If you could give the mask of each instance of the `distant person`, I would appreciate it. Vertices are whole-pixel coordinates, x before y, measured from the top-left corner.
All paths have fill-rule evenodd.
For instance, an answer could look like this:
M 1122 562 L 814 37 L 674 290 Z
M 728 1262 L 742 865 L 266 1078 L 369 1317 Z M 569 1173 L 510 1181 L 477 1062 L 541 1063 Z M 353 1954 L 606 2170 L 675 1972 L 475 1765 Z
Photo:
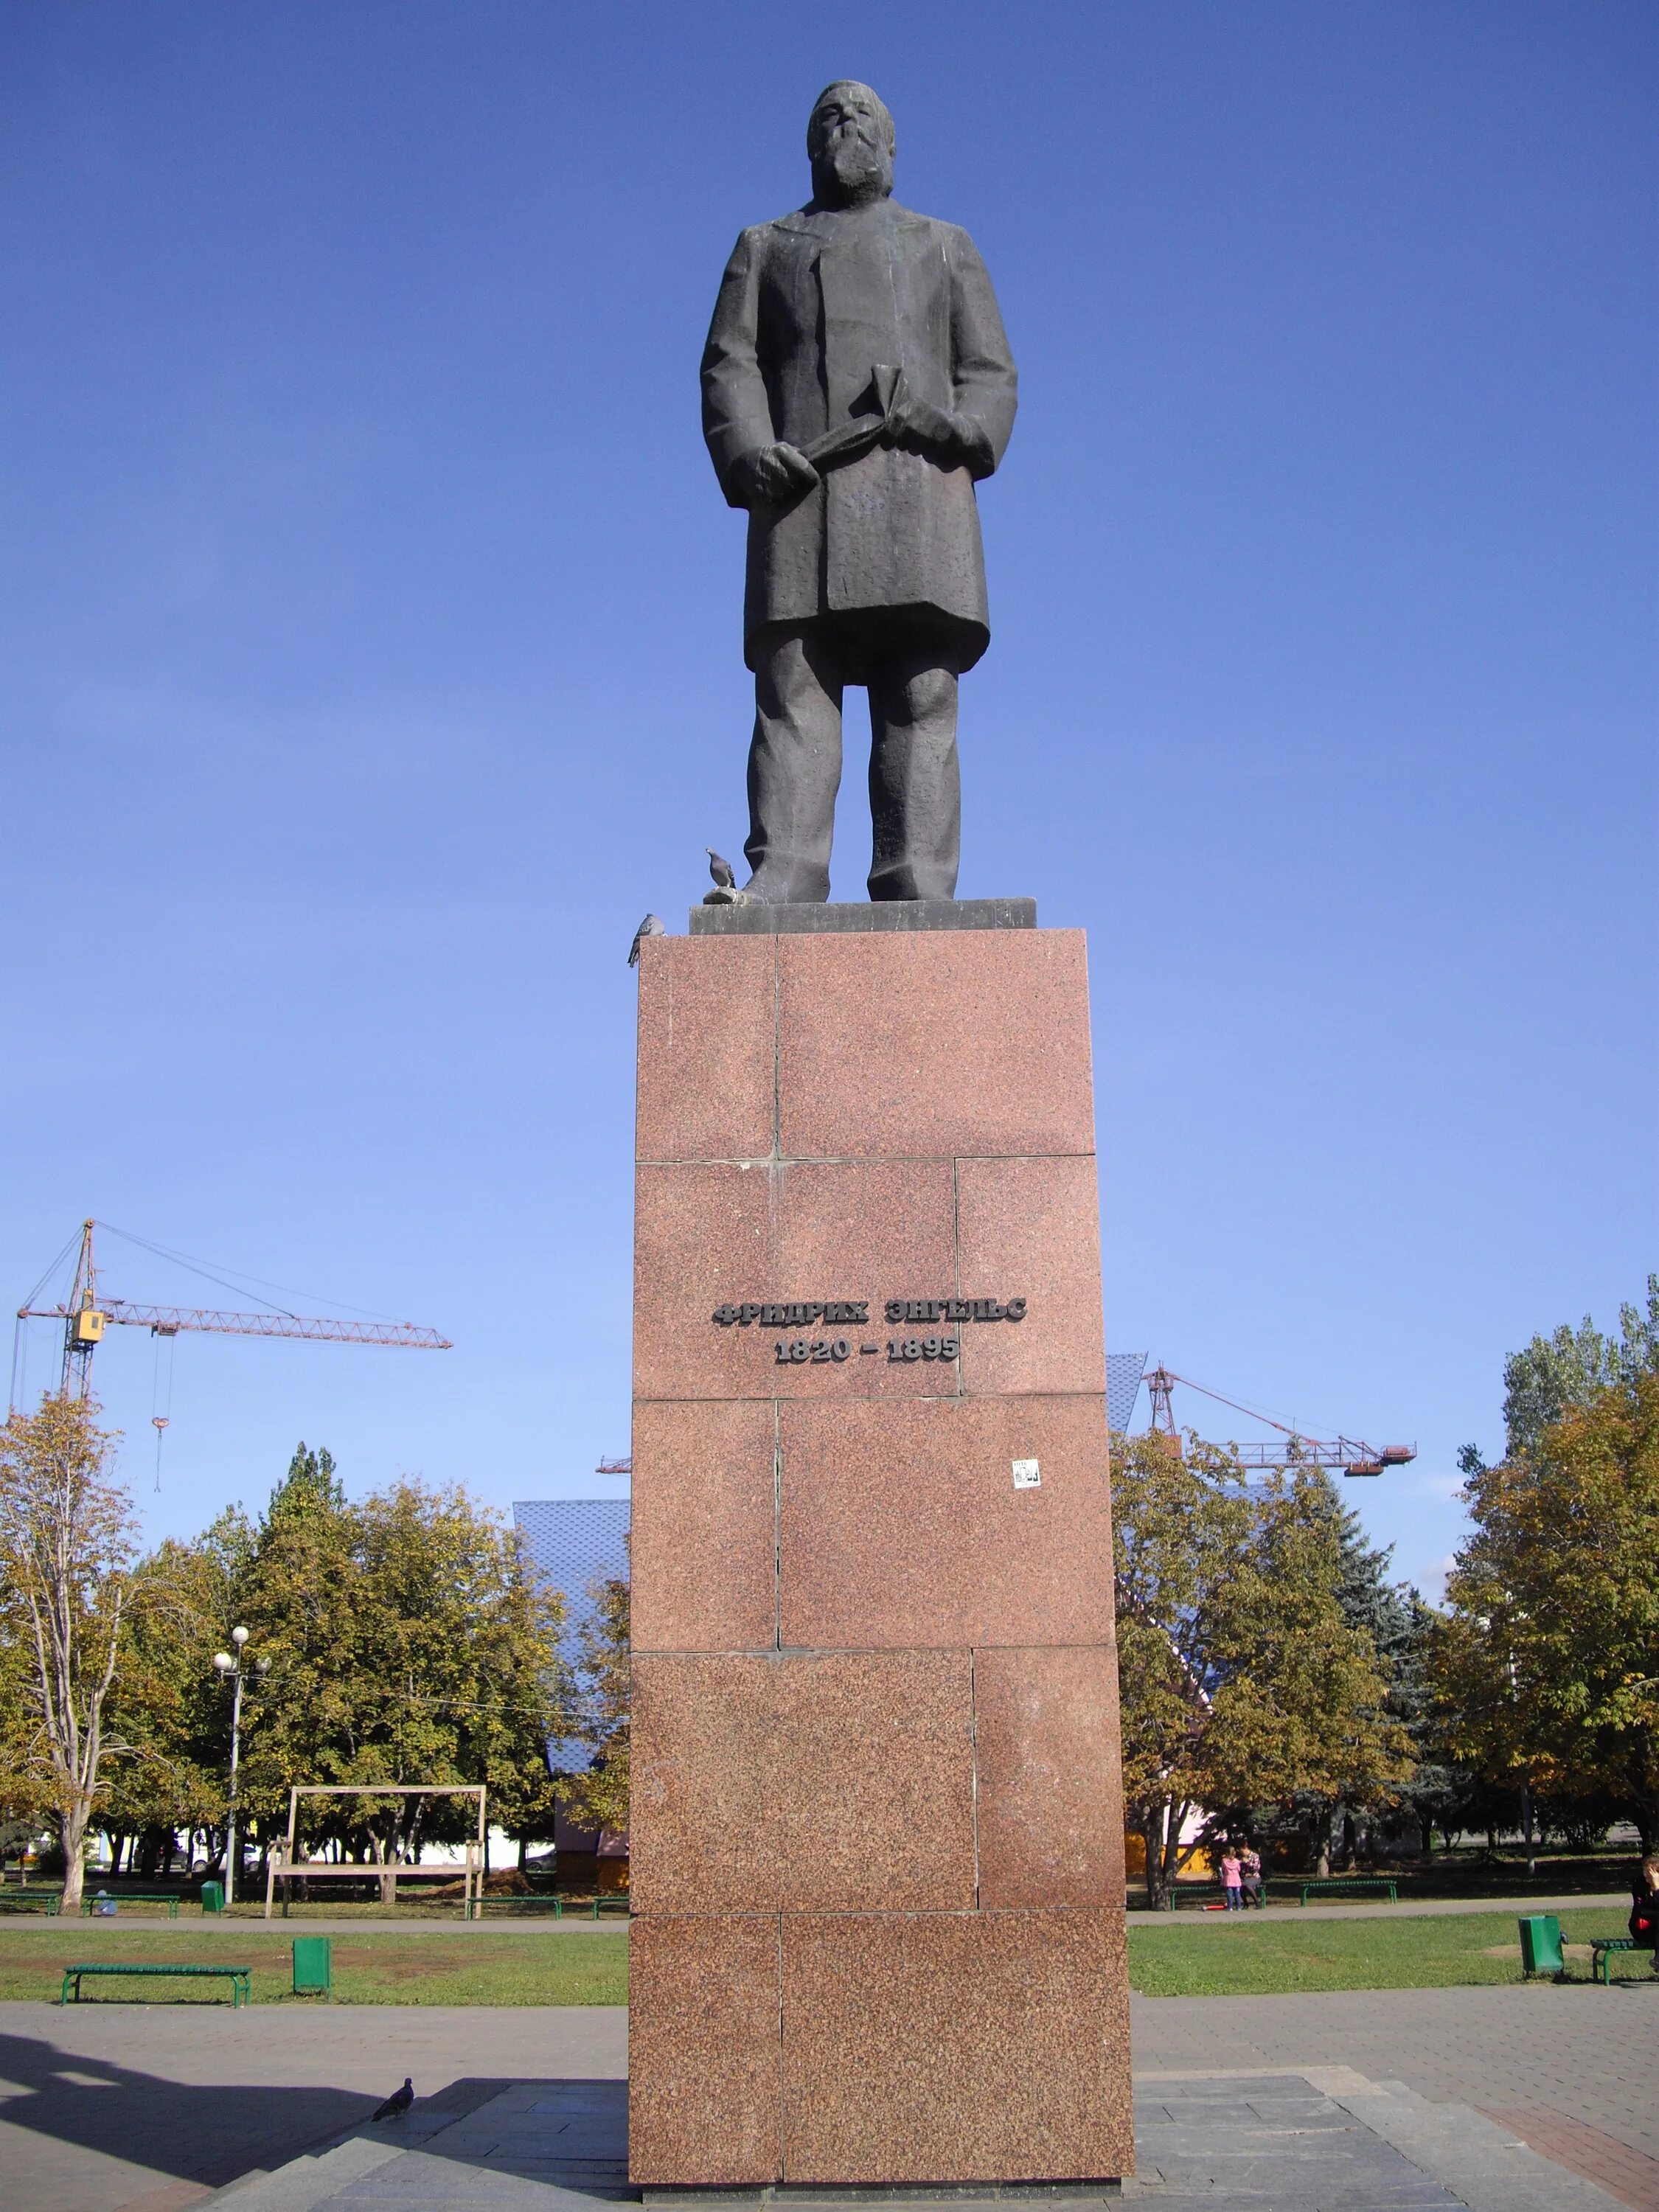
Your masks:
M 1245 1909 L 1262 1909 L 1265 1904 L 1262 1863 L 1260 1855 L 1254 1847 L 1247 1844 L 1240 1854 L 1242 1880 L 1243 1904 Z
M 1237 1852 L 1230 1846 L 1220 1860 L 1220 1874 L 1225 1898 L 1225 1909 L 1231 1911 L 1243 1910 L 1242 1878 L 1242 1864 Z
M 1638 1947 L 1655 1951 L 1655 1972 L 1659 1975 L 1659 1855 L 1650 1855 L 1641 1861 L 1632 1887 L 1632 1905 L 1628 1923 L 1629 1934 Z

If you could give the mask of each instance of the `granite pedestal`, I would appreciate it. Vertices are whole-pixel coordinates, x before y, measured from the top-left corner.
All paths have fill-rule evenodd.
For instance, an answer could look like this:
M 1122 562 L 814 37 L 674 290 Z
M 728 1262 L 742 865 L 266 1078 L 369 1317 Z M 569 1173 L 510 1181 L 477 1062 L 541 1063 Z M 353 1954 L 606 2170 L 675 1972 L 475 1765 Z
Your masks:
M 1030 902 L 1007 901 L 902 925 L 792 927 L 731 921 L 641 945 L 635 1345 L 630 2173 L 649 2189 L 1071 2188 L 1130 2172 L 1133 2150 L 1101 1290 L 1085 944 L 1080 932 L 1037 930 Z

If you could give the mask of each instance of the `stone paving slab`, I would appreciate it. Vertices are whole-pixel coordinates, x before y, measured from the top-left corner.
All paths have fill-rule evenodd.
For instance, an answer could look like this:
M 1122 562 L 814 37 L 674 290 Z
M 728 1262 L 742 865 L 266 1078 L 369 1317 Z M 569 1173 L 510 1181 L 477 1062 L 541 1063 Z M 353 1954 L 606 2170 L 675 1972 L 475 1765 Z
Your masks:
M 408 2072 L 422 2098 L 401 2127 L 401 2148 L 444 2155 L 433 2142 L 452 2128 L 451 2148 L 486 2134 L 523 2166 L 515 2181 L 591 2203 L 602 2177 L 577 2160 L 616 2159 L 570 2132 L 580 2112 L 594 2118 L 626 2076 L 626 2012 L 616 2008 L 218 2008 L 117 2003 L 69 2012 L 21 2002 L 0 2004 L 0 2212 L 187 2212 L 215 2187 L 253 2167 L 274 2168 L 347 2132 Z M 1312 2080 L 1274 2094 L 1294 2098 L 1371 2094 L 1389 2081 L 1434 2106 L 1450 2100 L 1554 2160 L 1560 2186 L 1583 2176 L 1625 2206 L 1659 2212 L 1659 2100 L 1654 2097 L 1654 2059 L 1659 2050 L 1659 1983 L 1625 1988 L 1528 1986 L 1133 2001 L 1138 2092 L 1148 2105 L 1166 2105 L 1182 2077 L 1234 2085 L 1205 2093 L 1249 2104 L 1236 2083 L 1298 2073 Z M 552 2172 L 529 2155 L 546 2119 L 561 2123 Z
M 1651 2159 L 1659 2159 L 1659 2098 L 1655 2095 L 1656 2055 L 1659 2053 L 1659 1978 L 1613 1988 L 1549 1984 L 1217 1997 L 1133 1998 L 1132 2030 L 1137 2071 L 1351 2068 L 1368 2081 L 1398 2079 L 1427 2099 L 1483 2108 L 1565 2114 Z
M 1543 2159 L 1506 2130 L 1462 2107 L 1431 2105 L 1403 2085 L 1376 2085 L 1340 2067 L 1310 2078 L 1292 2073 L 1144 2078 L 1137 2094 L 1136 2134 L 1140 2170 L 1127 2193 L 1174 2212 L 1219 2212 L 1222 2204 L 1277 2212 L 1608 2212 L 1615 2199 Z M 328 2155 L 215 2197 L 231 2212 L 349 2212 L 349 2207 L 404 2206 L 420 2212 L 586 2212 L 632 2193 L 626 2184 L 626 2090 L 623 2083 L 520 2083 L 406 2150 L 392 2147 L 392 2134 L 420 2121 L 419 2108 L 372 2143 L 360 2134 Z M 813 2200 L 828 2212 L 848 2202 L 827 2189 Z

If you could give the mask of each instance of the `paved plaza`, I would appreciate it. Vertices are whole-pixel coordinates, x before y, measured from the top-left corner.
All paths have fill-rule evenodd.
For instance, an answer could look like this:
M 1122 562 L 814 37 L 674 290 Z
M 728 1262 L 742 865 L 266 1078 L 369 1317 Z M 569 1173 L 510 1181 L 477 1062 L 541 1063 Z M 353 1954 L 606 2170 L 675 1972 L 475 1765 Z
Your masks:
M 259 2168 L 222 2199 L 234 2212 L 310 2212 L 314 2206 L 420 2206 L 435 2212 L 580 2212 L 625 2187 L 626 2012 L 611 2008 L 264 2007 L 90 2005 L 79 2008 L 0 2004 L 0 2212 L 183 2212 Z M 1589 2212 L 1614 2204 L 1659 2212 L 1659 1983 L 1611 1990 L 1547 1985 L 1134 2001 L 1139 2177 L 1126 2194 L 1181 2211 L 1230 2202 L 1289 2212 Z M 421 2099 L 407 2119 L 372 2128 L 366 2115 L 409 2073 Z

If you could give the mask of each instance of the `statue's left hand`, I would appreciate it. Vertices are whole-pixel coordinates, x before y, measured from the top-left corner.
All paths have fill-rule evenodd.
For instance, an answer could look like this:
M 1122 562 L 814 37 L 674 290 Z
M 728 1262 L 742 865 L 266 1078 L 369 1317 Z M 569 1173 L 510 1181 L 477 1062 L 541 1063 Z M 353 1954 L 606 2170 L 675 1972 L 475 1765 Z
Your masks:
M 907 385 L 902 382 L 885 417 L 887 430 L 897 441 L 910 444 L 941 459 L 956 457 L 960 443 L 959 428 L 951 415 L 911 391 Z
M 988 473 L 993 465 L 984 432 L 972 418 L 951 413 L 915 394 L 902 380 L 886 415 L 886 435 L 897 444 L 921 453 L 945 468 L 966 465 L 976 475 Z

